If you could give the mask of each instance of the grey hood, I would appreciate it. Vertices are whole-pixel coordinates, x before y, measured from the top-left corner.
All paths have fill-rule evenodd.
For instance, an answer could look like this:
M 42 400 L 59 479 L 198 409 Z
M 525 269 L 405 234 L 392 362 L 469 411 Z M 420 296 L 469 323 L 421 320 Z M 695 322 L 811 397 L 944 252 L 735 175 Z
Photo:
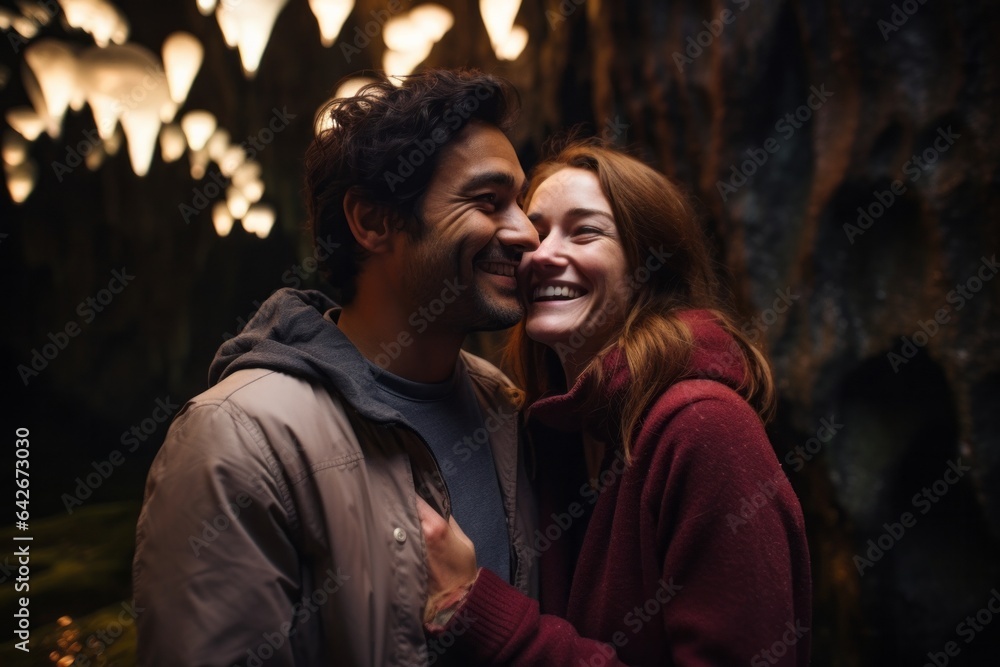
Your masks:
M 247 369 L 270 369 L 324 385 L 333 390 L 367 419 L 382 423 L 396 422 L 409 425 L 400 413 L 372 398 L 378 395 L 370 366 L 354 345 L 326 315 L 330 311 L 334 318 L 340 309 L 335 302 L 320 291 L 284 288 L 277 291 L 263 303 L 241 332 L 221 345 L 209 369 L 209 383 L 211 387 L 237 371 Z

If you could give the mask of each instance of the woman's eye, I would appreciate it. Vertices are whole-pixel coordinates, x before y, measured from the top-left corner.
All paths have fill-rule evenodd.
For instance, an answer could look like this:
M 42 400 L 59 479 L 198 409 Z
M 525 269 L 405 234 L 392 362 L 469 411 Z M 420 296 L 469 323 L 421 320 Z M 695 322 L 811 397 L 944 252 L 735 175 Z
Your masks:
M 599 234 L 604 233 L 599 229 L 594 227 L 588 226 L 582 226 L 577 228 L 576 233 L 582 235 L 586 235 Z

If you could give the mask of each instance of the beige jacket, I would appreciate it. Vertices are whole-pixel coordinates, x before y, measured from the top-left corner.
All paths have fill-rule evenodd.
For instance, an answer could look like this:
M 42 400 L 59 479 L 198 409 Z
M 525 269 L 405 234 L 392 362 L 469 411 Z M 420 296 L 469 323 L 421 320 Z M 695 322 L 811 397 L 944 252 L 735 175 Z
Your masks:
M 133 580 L 138 615 L 139 664 L 168 666 L 412 665 L 449 664 L 447 652 L 437 644 L 426 645 L 421 621 L 426 592 L 424 545 L 415 503 L 416 489 L 445 515 L 451 514 L 448 492 L 431 450 L 397 412 L 375 401 L 371 377 L 359 354 L 333 323 L 338 313 L 320 293 L 282 290 L 266 302 L 244 332 L 222 346 L 210 374 L 215 386 L 188 402 L 175 419 L 149 473 L 143 509 L 139 518 Z M 513 584 L 530 595 L 537 589 L 529 547 L 535 512 L 518 454 L 518 426 L 506 378 L 489 363 L 462 352 L 483 411 L 495 415 L 491 443 L 508 520 Z

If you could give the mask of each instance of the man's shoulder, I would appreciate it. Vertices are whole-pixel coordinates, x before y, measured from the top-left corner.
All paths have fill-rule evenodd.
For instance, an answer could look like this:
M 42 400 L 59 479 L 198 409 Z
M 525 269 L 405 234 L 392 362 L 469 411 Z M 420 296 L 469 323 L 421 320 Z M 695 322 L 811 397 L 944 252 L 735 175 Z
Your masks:
M 197 404 L 210 404 L 228 401 L 238 404 L 252 398 L 259 392 L 270 393 L 277 391 L 285 391 L 300 392 L 311 391 L 312 383 L 302 378 L 268 368 L 251 368 L 236 371 L 227 376 L 208 389 L 192 398 L 190 402 Z
M 309 451 L 314 457 L 355 452 L 357 448 L 350 422 L 340 397 L 323 385 L 303 378 L 269 369 L 247 369 L 234 372 L 204 392 L 190 399 L 174 418 L 163 449 L 193 447 L 215 458 L 239 458 L 252 442 L 268 459 L 270 450 L 281 450 L 282 466 L 298 469 L 300 465 L 298 450 Z M 290 442 L 298 443 L 296 447 L 282 446 Z
M 292 421 L 306 413 L 314 412 L 317 408 L 329 409 L 331 401 L 338 401 L 326 387 L 306 379 L 271 369 L 254 368 L 235 371 L 205 391 L 191 398 L 185 406 L 185 411 L 214 408 L 255 417 L 273 415 L 287 421 Z

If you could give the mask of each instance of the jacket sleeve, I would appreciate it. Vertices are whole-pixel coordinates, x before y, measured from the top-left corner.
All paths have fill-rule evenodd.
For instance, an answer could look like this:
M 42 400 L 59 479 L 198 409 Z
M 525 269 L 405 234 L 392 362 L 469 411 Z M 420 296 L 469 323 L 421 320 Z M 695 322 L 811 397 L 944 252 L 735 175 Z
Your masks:
M 682 587 L 664 609 L 665 628 L 673 664 L 707 666 L 729 664 L 790 667 L 808 664 L 811 618 L 811 581 L 803 517 L 799 503 L 775 455 L 763 427 L 750 405 L 735 397 L 699 400 L 685 407 L 664 424 L 651 419 L 644 432 L 658 440 L 643 491 L 643 510 L 655 517 L 656 540 L 663 557 L 663 575 Z
M 613 647 L 602 642 L 581 637 L 569 622 L 556 616 L 540 613 L 538 602 L 528 597 L 487 569 L 481 568 L 474 585 L 445 628 L 431 632 L 430 650 L 454 644 L 465 660 L 462 664 L 493 665 L 510 665 L 516 667 L 577 667 L 581 664 L 590 665 L 595 657 L 600 656 L 599 664 L 609 667 L 629 667 L 617 659 Z
M 139 665 L 226 667 L 265 660 L 270 667 L 295 664 L 288 638 L 300 595 L 298 558 L 291 537 L 291 506 L 283 480 L 259 431 L 243 412 L 227 401 L 188 405 L 174 421 L 150 471 L 138 527 L 132 580 L 136 599 Z

